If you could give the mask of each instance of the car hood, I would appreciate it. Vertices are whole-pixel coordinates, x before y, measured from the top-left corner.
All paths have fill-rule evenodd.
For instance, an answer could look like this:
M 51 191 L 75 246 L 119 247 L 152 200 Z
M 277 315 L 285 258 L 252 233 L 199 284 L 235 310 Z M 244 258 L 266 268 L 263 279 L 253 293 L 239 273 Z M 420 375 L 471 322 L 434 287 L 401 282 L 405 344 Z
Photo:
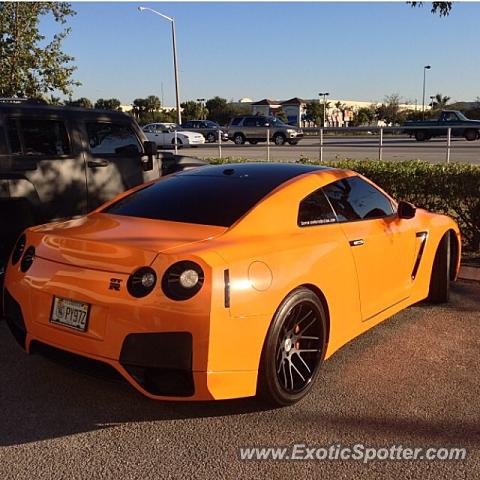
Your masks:
M 203 137 L 203 135 L 199 132 L 188 131 L 182 130 L 178 130 L 177 133 L 178 136 L 182 136 L 181 135 L 191 138 Z
M 212 239 L 227 231 L 225 227 L 190 224 L 99 213 L 93 213 L 85 217 L 65 222 L 57 222 L 31 228 L 28 237 L 27 244 L 34 244 L 36 248 L 36 256 L 54 261 L 87 268 L 127 274 L 142 266 L 151 265 L 158 254 L 174 248 Z

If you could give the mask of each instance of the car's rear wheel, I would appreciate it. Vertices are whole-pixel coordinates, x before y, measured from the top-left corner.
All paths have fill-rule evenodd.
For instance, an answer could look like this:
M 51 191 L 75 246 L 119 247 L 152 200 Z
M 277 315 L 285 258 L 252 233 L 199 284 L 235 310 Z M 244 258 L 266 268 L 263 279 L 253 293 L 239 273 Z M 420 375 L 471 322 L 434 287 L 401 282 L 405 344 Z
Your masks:
M 326 315 L 321 302 L 314 292 L 306 288 L 299 288 L 288 295 L 277 310 L 269 329 L 262 353 L 257 390 L 258 396 L 268 403 L 278 406 L 293 404 L 303 398 L 311 389 L 324 357 L 325 349 Z
M 210 143 L 214 143 L 216 141 L 216 137 L 214 133 L 208 133 L 206 139 L 207 142 Z
M 234 143 L 238 145 L 241 145 L 245 143 L 245 137 L 240 133 L 236 133 L 233 138 Z
M 274 143 L 279 146 L 284 145 L 284 144 L 286 140 L 285 136 L 282 134 L 275 134 L 273 138 Z
M 441 240 L 436 252 L 432 268 L 429 291 L 428 300 L 429 301 L 436 304 L 445 303 L 449 301 L 451 274 L 451 253 L 450 234 L 446 233 Z
M 253 145 L 255 145 L 259 142 L 256 140 L 249 140 L 249 143 Z
M 464 136 L 467 141 L 473 141 L 477 139 L 479 135 L 478 132 L 478 131 L 471 129 L 464 131 Z

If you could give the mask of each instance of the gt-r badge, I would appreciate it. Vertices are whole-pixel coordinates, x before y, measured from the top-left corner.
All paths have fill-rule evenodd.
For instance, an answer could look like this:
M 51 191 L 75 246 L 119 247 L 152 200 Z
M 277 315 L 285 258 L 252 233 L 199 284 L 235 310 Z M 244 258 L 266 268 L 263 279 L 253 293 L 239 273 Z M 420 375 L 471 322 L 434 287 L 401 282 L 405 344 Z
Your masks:
M 111 278 L 110 280 L 109 289 L 111 290 L 120 291 L 120 287 L 122 280 L 122 279 Z

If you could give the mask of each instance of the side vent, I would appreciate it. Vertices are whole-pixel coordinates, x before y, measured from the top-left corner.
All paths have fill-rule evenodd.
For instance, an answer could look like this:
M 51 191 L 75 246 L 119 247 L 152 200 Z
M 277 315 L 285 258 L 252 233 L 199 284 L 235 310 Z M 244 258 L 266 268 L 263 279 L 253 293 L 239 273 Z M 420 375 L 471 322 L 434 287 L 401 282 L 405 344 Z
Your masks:
M 224 304 L 225 308 L 229 308 L 230 306 L 230 281 L 229 270 L 227 269 L 225 270 L 224 271 Z

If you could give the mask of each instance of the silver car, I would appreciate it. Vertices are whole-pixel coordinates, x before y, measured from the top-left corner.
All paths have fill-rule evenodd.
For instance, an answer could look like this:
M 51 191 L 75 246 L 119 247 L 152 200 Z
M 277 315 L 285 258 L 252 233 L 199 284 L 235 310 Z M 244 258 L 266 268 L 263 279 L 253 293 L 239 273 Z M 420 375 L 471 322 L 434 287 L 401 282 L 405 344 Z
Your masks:
M 228 137 L 236 144 L 242 145 L 247 141 L 252 144 L 266 141 L 267 137 L 267 132 L 269 132 L 270 138 L 276 145 L 282 145 L 287 142 L 291 145 L 295 145 L 303 136 L 303 132 L 300 128 L 286 124 L 276 117 L 270 116 L 251 115 L 249 116 L 241 116 L 232 118 L 228 126 Z

